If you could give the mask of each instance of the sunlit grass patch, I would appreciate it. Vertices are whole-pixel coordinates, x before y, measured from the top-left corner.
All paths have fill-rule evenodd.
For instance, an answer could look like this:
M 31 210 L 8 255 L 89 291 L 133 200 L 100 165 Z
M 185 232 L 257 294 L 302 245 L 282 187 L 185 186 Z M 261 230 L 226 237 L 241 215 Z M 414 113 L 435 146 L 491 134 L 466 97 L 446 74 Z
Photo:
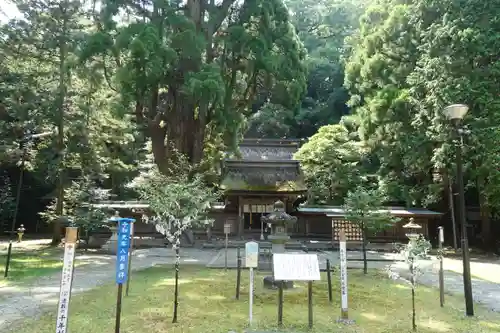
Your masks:
M 179 324 L 172 324 L 174 279 L 174 271 L 169 267 L 159 267 L 140 272 L 134 273 L 129 297 L 123 299 L 122 333 L 144 332 L 153 333 L 173 332 L 186 333 L 216 332 L 225 333 L 231 330 L 242 332 L 248 325 L 248 271 L 243 271 L 240 301 L 235 300 L 236 271 L 211 270 L 193 266 L 180 267 L 180 288 Z M 349 316 L 356 321 L 355 325 L 345 326 L 336 322 L 340 314 L 338 277 L 334 275 L 333 284 L 334 304 L 328 302 L 326 276 L 322 281 L 314 283 L 313 291 L 314 311 L 314 327 L 312 332 L 375 333 L 402 333 L 411 331 L 411 304 L 410 289 L 386 278 L 385 274 L 373 271 L 365 276 L 361 271 L 349 271 Z M 439 308 L 439 291 L 420 286 L 417 290 L 417 323 L 419 332 L 432 333 L 447 332 L 452 333 L 499 332 L 500 316 L 477 306 L 475 318 L 464 317 L 462 297 L 447 296 L 445 308 Z M 117 286 L 111 284 L 73 297 L 70 309 L 71 316 L 69 324 L 72 333 L 109 332 L 114 330 L 114 321 Z M 284 327 L 279 330 L 285 332 L 308 332 L 307 287 L 306 283 L 296 283 L 296 289 L 284 293 Z M 254 315 L 253 330 L 277 330 L 277 292 L 264 289 L 262 281 L 264 274 L 257 273 L 255 282 Z M 55 308 L 38 320 L 27 319 L 19 330 L 26 333 L 38 333 L 53 332 L 55 323 Z
M 5 254 L 0 256 L 0 274 L 2 274 L 2 279 L 0 279 L 0 286 L 3 286 L 15 283 L 31 282 L 34 279 L 60 271 L 62 267 L 62 249 L 58 248 L 49 248 L 36 251 L 27 251 L 20 252 L 13 248 L 9 269 L 9 274 L 7 279 L 3 279 L 3 275 L 5 268 L 7 256 Z

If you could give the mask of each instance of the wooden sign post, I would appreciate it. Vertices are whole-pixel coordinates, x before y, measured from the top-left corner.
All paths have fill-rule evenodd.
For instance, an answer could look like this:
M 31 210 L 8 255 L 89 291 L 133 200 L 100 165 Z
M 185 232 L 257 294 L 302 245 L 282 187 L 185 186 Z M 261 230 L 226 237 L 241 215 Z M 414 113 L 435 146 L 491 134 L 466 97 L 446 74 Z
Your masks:
M 331 235 L 332 249 L 334 248 L 335 240 L 335 223 L 333 218 L 332 217 L 331 226 Z
M 231 225 L 230 223 L 226 223 L 224 224 L 225 242 L 225 268 L 227 271 L 228 263 L 228 235 L 230 234 L 231 230 Z
M 69 308 L 73 278 L 75 253 L 78 231 L 78 227 L 67 227 L 66 231 L 63 264 L 60 286 L 60 291 L 58 307 L 58 312 L 56 320 L 56 333 L 64 333 L 68 332 L 67 327 L 69 312 Z
M 439 244 L 440 258 L 439 279 L 440 299 L 440 306 L 444 308 L 444 280 L 443 259 L 443 251 L 444 235 L 444 231 L 442 226 L 438 227 L 439 232 L 438 237 Z
M 235 296 L 236 300 L 239 300 L 240 294 L 241 274 L 241 268 L 242 264 L 241 252 L 239 245 L 237 248 L 237 270 L 236 289 L 236 294 Z
M 132 254 L 134 247 L 134 224 L 135 220 L 131 219 L 130 224 L 130 244 L 129 248 L 128 265 L 128 269 L 126 287 L 126 296 L 130 295 L 129 294 L 130 282 L 131 278 L 132 258 Z
M 281 326 L 283 317 L 283 281 L 308 281 L 308 320 L 309 328 L 312 328 L 313 324 L 313 317 L 312 282 L 321 280 L 318 258 L 316 254 L 299 254 L 273 253 L 273 266 L 274 280 L 279 282 L 278 317 L 278 325 Z
M 116 311 L 115 326 L 115 333 L 119 333 L 120 329 L 121 313 L 122 303 L 123 283 L 127 282 L 128 269 L 129 259 L 128 261 L 130 246 L 130 241 L 131 225 L 134 219 L 126 218 L 119 218 L 118 221 L 117 255 L 116 260 L 116 282 L 118 286 L 117 297 Z
M 253 304 L 254 282 L 254 273 L 253 269 L 258 267 L 259 246 L 257 242 L 247 242 L 245 245 L 245 266 L 249 268 L 250 275 L 249 298 L 249 326 L 253 325 L 252 324 L 253 314 Z
M 347 271 L 347 260 L 346 237 L 345 232 L 341 229 L 339 232 L 339 246 L 340 268 L 340 278 L 341 300 L 341 316 L 338 322 L 350 324 L 354 322 L 348 318 L 348 294 Z

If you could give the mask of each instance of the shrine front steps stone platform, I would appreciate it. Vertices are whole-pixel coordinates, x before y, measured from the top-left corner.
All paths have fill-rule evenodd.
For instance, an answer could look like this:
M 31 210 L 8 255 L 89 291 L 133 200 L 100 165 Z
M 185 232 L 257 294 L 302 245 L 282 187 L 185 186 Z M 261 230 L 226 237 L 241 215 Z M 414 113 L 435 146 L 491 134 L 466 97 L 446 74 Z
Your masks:
M 367 253 L 368 267 L 380 269 L 385 267 L 389 264 L 397 262 L 401 260 L 397 253 L 390 253 L 374 251 L 368 251 Z M 318 254 L 320 270 L 326 271 L 326 259 L 330 259 L 331 269 L 334 270 L 339 263 L 339 251 L 311 251 L 309 252 Z M 362 252 L 358 251 L 347 251 L 348 268 L 363 268 Z M 217 253 L 206 266 L 208 268 L 225 268 L 225 259 L 226 253 L 225 249 L 220 249 Z M 233 269 L 237 268 L 237 250 L 234 248 L 228 248 L 227 255 L 227 269 Z M 244 248 L 240 251 L 241 259 L 241 264 L 243 268 L 245 267 Z M 286 249 L 285 253 L 305 253 L 305 251 L 301 250 Z M 259 263 L 259 267 L 257 271 L 267 272 L 271 271 L 270 267 L 265 268 Z M 267 249 L 258 249 L 262 253 L 259 257 L 259 262 L 261 261 L 261 255 L 268 251 Z
M 203 243 L 203 248 L 210 249 L 221 249 L 225 248 L 225 240 L 216 240 L 212 242 L 207 242 Z M 285 244 L 285 248 L 291 250 L 306 250 L 305 246 L 302 242 L 296 241 L 290 241 Z M 251 240 L 229 240 L 228 244 L 228 248 L 240 248 L 244 251 L 245 244 Z M 273 244 L 269 241 L 263 241 L 255 240 L 259 245 L 259 249 L 271 249 Z
M 331 241 L 299 240 L 293 240 L 293 239 L 285 244 L 285 249 L 290 250 L 315 251 L 335 251 L 339 249 L 339 245 L 337 241 L 333 245 Z M 386 252 L 394 252 L 397 245 L 396 243 L 372 243 L 368 242 L 366 249 L 371 251 Z M 201 247 L 208 249 L 225 249 L 225 240 L 218 239 L 213 241 L 203 243 Z M 241 248 L 244 252 L 245 243 L 250 240 L 235 240 L 233 239 L 228 241 L 228 248 Z M 351 250 L 362 251 L 362 242 L 353 241 L 351 242 L 347 242 L 347 249 Z M 259 249 L 271 249 L 272 243 L 266 240 L 265 241 L 255 240 L 259 245 Z

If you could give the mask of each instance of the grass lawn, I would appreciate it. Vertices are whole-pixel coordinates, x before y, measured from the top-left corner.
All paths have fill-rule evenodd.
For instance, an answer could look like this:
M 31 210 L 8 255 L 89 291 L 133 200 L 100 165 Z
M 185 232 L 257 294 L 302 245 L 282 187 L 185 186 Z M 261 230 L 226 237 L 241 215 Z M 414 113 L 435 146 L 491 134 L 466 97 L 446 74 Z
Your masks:
M 60 271 L 62 267 L 61 255 L 63 250 L 59 248 L 48 248 L 32 251 L 17 251 L 13 248 L 9 271 L 9 275 L 7 279 L 3 279 L 3 275 L 5 270 L 6 258 L 7 257 L 5 253 L 0 254 L 0 287 L 13 283 L 22 282 L 28 282 L 39 277 L 51 274 Z
M 230 329 L 241 333 L 247 325 L 248 311 L 248 271 L 243 271 L 241 297 L 239 301 L 234 300 L 236 271 L 211 270 L 193 266 L 183 266 L 180 272 L 180 294 L 179 323 L 172 325 L 173 293 L 173 270 L 169 267 L 158 267 L 134 274 L 129 297 L 124 297 L 121 333 L 146 332 L 150 333 L 179 332 L 207 333 L 212 332 L 227 333 Z M 314 327 L 312 332 L 333 332 L 402 333 L 411 331 L 411 290 L 388 279 L 381 273 L 372 271 L 365 277 L 360 271 L 352 270 L 349 274 L 350 317 L 356 320 L 356 325 L 346 326 L 336 323 L 339 313 L 339 288 L 338 277 L 334 278 L 334 304 L 328 304 L 326 277 L 314 284 Z M 453 333 L 500 332 L 500 316 L 476 306 L 476 318 L 466 318 L 463 314 L 463 301 L 461 297 L 447 296 L 445 308 L 440 309 L 438 291 L 422 287 L 417 290 L 417 301 L 418 331 L 430 333 L 448 332 Z M 108 285 L 73 297 L 70 308 L 69 330 L 73 333 L 102 332 L 114 332 L 116 285 Z M 307 289 L 306 284 L 296 282 L 297 290 L 284 292 L 284 326 L 280 332 L 307 332 Z M 277 314 L 277 291 L 264 290 L 262 286 L 262 274 L 257 274 L 254 304 L 254 329 L 276 330 Z M 47 333 L 55 331 L 55 309 L 38 319 L 26 319 L 16 331 L 25 333 Z

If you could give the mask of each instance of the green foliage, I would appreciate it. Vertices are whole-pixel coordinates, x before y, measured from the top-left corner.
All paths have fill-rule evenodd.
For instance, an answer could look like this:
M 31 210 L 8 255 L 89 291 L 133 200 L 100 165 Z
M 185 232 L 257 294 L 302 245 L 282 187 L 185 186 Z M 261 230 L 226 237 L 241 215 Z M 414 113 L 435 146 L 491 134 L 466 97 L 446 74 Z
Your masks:
M 385 196 L 377 189 L 367 189 L 362 187 L 358 187 L 353 191 L 349 191 L 345 200 L 344 208 L 346 217 L 347 220 L 359 225 L 363 232 L 370 231 L 374 232 L 381 231 L 389 227 L 390 227 L 400 219 L 394 217 L 388 212 L 383 210 L 383 204 L 386 200 Z
M 411 240 L 406 244 L 401 244 L 398 249 L 398 251 L 402 259 L 404 259 L 406 265 L 412 279 L 406 279 L 396 272 L 393 267 L 389 266 L 388 269 L 389 276 L 393 279 L 400 279 L 410 284 L 411 288 L 416 288 L 417 284 L 417 278 L 422 272 L 420 268 L 419 263 L 423 260 L 428 259 L 428 253 L 432 247 L 430 242 L 423 235 L 419 235 L 416 239 Z
M 487 222 L 493 211 L 498 211 L 500 200 L 497 182 L 499 177 L 497 165 L 500 160 L 497 142 L 500 119 L 497 111 L 499 104 L 497 84 L 499 71 L 498 62 L 491 56 L 498 47 L 498 29 L 483 22 L 496 22 L 498 14 L 495 6 L 489 8 L 481 1 L 424 1 L 380 0 L 370 5 L 361 19 L 360 32 L 350 40 L 354 49 L 346 64 L 346 86 L 352 95 L 350 102 L 360 119 L 359 135 L 371 148 L 371 154 L 376 157 L 380 186 L 393 200 L 402 201 L 409 205 L 428 205 L 440 200 L 448 184 L 454 177 L 454 152 L 449 122 L 443 115 L 442 110 L 447 104 L 464 103 L 471 108 L 465 120 L 470 133 L 465 139 L 465 178 L 472 193 L 479 193 L 477 200 L 480 204 L 482 220 Z M 483 223 L 483 237 L 486 244 L 491 237 L 488 223 Z
M 72 185 L 66 191 L 65 196 L 70 202 L 65 205 L 67 210 L 72 210 L 73 212 L 71 220 L 73 225 L 77 226 L 88 235 L 89 232 L 98 228 L 106 222 L 109 213 L 104 209 L 95 207 L 94 204 L 109 199 L 109 190 L 107 190 L 97 187 L 91 177 L 85 176 L 77 182 L 72 182 Z
M 336 0 L 304 1 L 286 0 L 290 13 L 290 19 L 296 30 L 308 53 L 305 63 L 308 71 L 307 76 L 307 89 L 302 98 L 299 106 L 291 108 L 285 103 L 284 109 L 273 105 L 278 103 L 266 93 L 260 93 L 256 108 L 256 113 L 251 117 L 249 129 L 245 136 L 276 138 L 286 137 L 305 138 L 313 135 L 322 126 L 338 122 L 349 110 L 346 104 L 349 98 L 347 91 L 344 87 L 344 72 L 343 57 L 350 52 L 346 43 L 346 38 L 357 29 L 359 16 L 364 8 L 364 3 L 356 1 Z
M 412 292 L 412 325 L 413 331 L 417 331 L 416 319 L 415 296 L 415 291 L 417 284 L 418 277 L 423 273 L 419 266 L 421 260 L 427 259 L 427 252 L 431 249 L 431 245 L 429 241 L 425 239 L 423 235 L 419 235 L 416 239 L 411 239 L 407 244 L 400 246 L 399 251 L 400 255 L 404 260 L 407 266 L 409 275 L 409 279 L 404 277 L 394 270 L 392 266 L 388 266 L 387 270 L 390 278 L 397 280 L 401 280 L 409 284 Z
M 93 173 L 104 179 L 111 173 L 110 186 L 118 193 L 122 188 L 117 180 L 129 177 L 129 173 L 133 172 L 136 155 L 134 149 L 135 134 L 130 119 L 119 119 L 114 113 L 113 103 L 117 100 L 117 95 L 105 80 L 101 65 L 95 61 L 81 64 L 77 60 L 84 44 L 86 34 L 92 30 L 92 22 L 87 18 L 90 10 L 82 1 L 62 2 L 58 3 L 44 0 L 15 0 L 16 5 L 24 18 L 0 25 L 0 56 L 1 60 L 0 81 L 0 157 L 6 165 L 18 165 L 22 155 L 18 147 L 19 140 L 25 135 L 54 130 L 55 135 L 25 147 L 27 152 L 26 167 L 42 187 L 56 188 L 56 201 L 52 207 L 60 218 L 73 208 L 64 209 L 64 204 L 72 205 L 72 198 L 65 200 L 64 189 L 73 187 L 71 179 L 77 179 Z M 60 237 L 56 231 L 53 237 L 56 243 Z M 50 221 L 58 221 L 51 216 Z
M 209 0 L 183 2 L 155 0 L 148 2 L 104 0 L 99 6 L 89 6 L 83 1 L 14 0 L 24 18 L 0 25 L 0 159 L 5 166 L 20 165 L 19 139 L 27 134 L 57 129 L 59 134 L 28 146 L 26 168 L 42 185 L 57 189 L 59 217 L 73 209 L 71 196 L 65 201 L 63 188 L 73 188 L 72 181 L 90 174 L 98 176 L 103 186 L 122 196 L 135 195 L 124 185 L 137 175 L 146 154 L 152 152 L 159 171 L 169 180 L 177 166 L 176 151 L 186 157 L 190 175 L 180 183 L 189 184 L 197 172 L 203 175 L 204 183 L 217 184 L 223 152 L 234 149 L 242 136 L 277 137 L 311 137 L 296 156 L 301 159 L 312 203 L 343 204 L 348 192 L 360 186 L 379 188 L 391 201 L 413 206 L 428 205 L 439 202 L 449 182 L 454 180 L 454 152 L 449 123 L 440 112 L 448 104 L 464 102 L 471 107 L 465 121 L 470 132 L 464 140 L 464 157 L 468 197 L 477 192 L 483 222 L 500 210 L 500 174 L 498 77 L 500 69 L 495 57 L 500 41 L 496 5 L 479 1 L 378 0 L 364 1 L 334 0 L 274 0 L 216 1 L 213 6 Z M 486 241 L 492 234 L 484 222 L 483 235 Z M 146 153 L 142 149 L 145 143 L 151 144 Z
M 301 161 L 302 168 L 309 190 L 309 202 L 315 204 L 342 204 L 349 190 L 357 186 L 366 181 L 366 173 L 362 163 L 363 155 L 363 146 L 348 132 L 347 128 L 341 125 L 329 125 L 320 128 L 317 134 L 311 137 L 307 143 L 302 146 L 295 156 L 295 158 Z
M 424 128 L 420 128 L 414 121 L 415 107 L 409 93 L 409 86 L 406 79 L 416 65 L 418 50 L 414 41 L 418 40 L 419 32 L 409 13 L 411 6 L 402 1 L 381 1 L 369 7 L 361 19 L 360 32 L 352 41 L 354 47 L 346 65 L 346 85 L 353 95 L 350 102 L 355 107 L 360 120 L 358 131 L 362 140 L 366 142 L 377 165 L 380 186 L 394 201 L 402 201 L 409 205 L 418 205 L 434 201 L 432 189 L 433 182 L 432 175 L 428 170 L 433 168 L 430 156 L 434 145 L 426 137 Z
M 63 218 L 71 226 L 79 227 L 82 232 L 86 235 L 91 231 L 105 225 L 109 213 L 104 209 L 96 207 L 92 204 L 109 199 L 109 190 L 102 189 L 96 185 L 96 180 L 86 175 L 76 181 L 72 181 L 70 186 L 64 189 L 65 204 L 62 217 L 56 213 L 56 202 L 54 201 L 48 206 L 46 210 L 40 214 L 48 224 L 59 218 Z
M 292 127 L 294 124 L 294 112 L 282 106 L 271 103 L 265 103 L 260 109 L 249 118 L 248 125 L 249 128 L 246 133 L 246 136 L 250 137 L 273 138 L 287 138 L 292 132 Z
M 109 81 L 114 85 L 121 98 L 120 107 L 127 111 L 132 109 L 138 129 L 144 137 L 152 140 L 153 150 L 160 172 L 166 173 L 171 155 L 170 145 L 186 156 L 192 165 L 202 164 L 201 169 L 216 169 L 217 157 L 204 155 L 213 152 L 212 146 L 217 145 L 219 149 L 234 148 L 234 144 L 244 128 L 243 124 L 249 108 L 259 90 L 266 90 L 273 102 L 291 108 L 298 103 L 304 91 L 305 69 L 303 64 L 304 52 L 289 20 L 287 9 L 280 0 L 238 2 L 227 0 L 213 7 L 207 0 L 187 3 L 156 1 L 142 5 L 129 0 L 120 2 L 104 1 L 98 29 L 93 36 L 89 36 L 81 54 L 81 61 L 103 63 L 108 70 Z M 119 11 L 131 12 L 135 16 L 128 21 L 117 24 Z M 107 60 L 114 65 L 106 65 Z
M 4 225 L 7 225 L 7 221 L 12 217 L 13 212 L 15 208 L 15 196 L 12 188 L 10 179 L 7 174 L 7 172 L 0 173 L 0 230 L 3 230 Z
M 156 165 L 149 163 L 150 167 L 142 171 L 129 186 L 137 192 L 141 200 L 148 203 L 153 215 L 145 217 L 147 222 L 155 224 L 158 231 L 162 233 L 177 249 L 180 245 L 180 238 L 183 233 L 194 225 L 207 222 L 205 214 L 213 203 L 218 197 L 218 192 L 206 185 L 200 174 L 191 175 L 193 170 L 186 156 L 175 152 L 175 162 L 169 163 L 170 168 L 168 173 L 160 173 Z

